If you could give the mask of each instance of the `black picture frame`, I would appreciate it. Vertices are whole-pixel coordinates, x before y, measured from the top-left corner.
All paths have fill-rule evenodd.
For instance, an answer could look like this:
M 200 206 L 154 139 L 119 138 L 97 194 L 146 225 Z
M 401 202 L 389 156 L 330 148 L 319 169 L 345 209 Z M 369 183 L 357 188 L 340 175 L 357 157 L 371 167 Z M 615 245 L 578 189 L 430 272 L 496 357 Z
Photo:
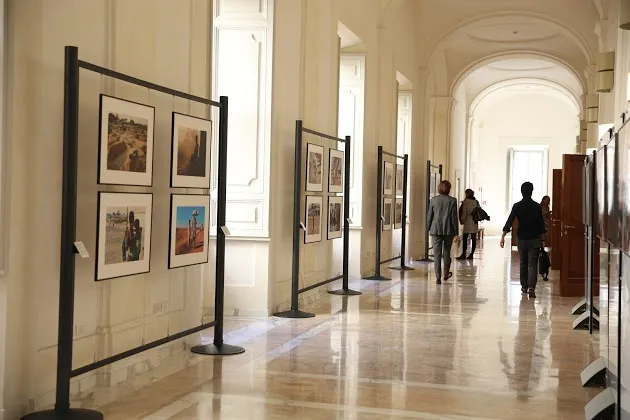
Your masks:
M 382 231 L 391 231 L 393 227 L 394 200 L 390 197 L 384 197 L 382 204 L 382 220 L 381 227 Z M 385 207 L 389 204 L 390 209 L 389 214 L 389 218 L 386 217 Z
M 175 112 L 173 110 L 171 120 L 171 151 L 170 174 L 170 188 L 181 188 L 210 189 L 212 164 L 212 154 L 213 134 L 214 124 L 212 120 L 191 115 Z M 206 147 L 207 153 L 204 153 L 206 160 L 206 174 L 204 177 L 204 183 L 192 183 L 185 185 L 175 181 L 177 181 L 176 177 L 193 178 L 192 176 L 180 175 L 175 175 L 177 155 L 176 150 L 176 121 L 177 117 L 188 118 L 209 124 L 209 129 L 207 135 Z
M 307 143 L 306 146 L 305 185 L 305 190 L 308 192 L 323 192 L 324 170 L 324 147 L 313 143 Z M 311 183 L 310 180 L 310 156 L 311 152 L 321 154 L 321 161 L 320 163 L 321 167 L 320 182 L 319 184 Z
M 209 244 L 210 224 L 210 195 L 206 194 L 186 194 L 170 193 L 169 225 L 168 258 L 168 268 L 169 270 L 205 264 L 209 263 L 209 252 L 210 248 Z M 174 218 L 176 224 L 176 214 L 174 214 L 174 202 L 176 197 L 181 197 L 185 198 L 192 197 L 203 197 L 205 201 L 205 223 L 204 230 L 205 252 L 197 253 L 205 256 L 205 259 L 200 259 L 190 263 L 174 265 L 173 260 L 177 255 L 173 253 L 173 228 Z
M 343 193 L 344 183 L 345 182 L 344 175 L 344 168 L 346 164 L 345 159 L 345 155 L 344 151 L 339 150 L 331 148 L 329 149 L 328 170 L 328 193 Z M 341 185 L 337 187 L 332 185 L 331 180 L 332 162 L 334 154 L 338 154 L 334 157 L 341 159 L 342 164 L 341 171 Z
M 395 190 L 395 168 L 393 163 L 388 161 L 384 161 L 382 171 L 383 171 L 382 182 L 383 183 L 382 188 L 384 196 L 390 196 L 394 194 Z M 389 184 L 390 189 L 386 188 L 387 185 L 388 171 L 391 177 Z
M 322 233 L 323 225 L 323 215 L 324 203 L 323 196 L 315 195 L 305 195 L 304 224 L 304 244 L 309 244 L 314 243 L 321 242 L 323 238 L 323 231 Z M 319 203 L 314 203 L 320 205 L 319 224 L 319 237 L 310 241 L 308 237 L 309 207 L 309 202 L 316 202 L 319 201 Z M 309 236 L 315 236 L 314 234 Z
M 105 281 L 150 273 L 152 253 L 151 247 L 153 228 L 153 219 L 152 215 L 153 209 L 153 193 L 131 192 L 106 192 L 100 191 L 97 195 L 97 208 L 96 231 L 94 278 L 96 282 Z M 150 202 L 149 206 L 151 210 L 151 215 L 149 225 L 149 231 L 147 236 L 149 239 L 149 250 L 147 260 L 147 269 L 142 271 L 138 271 L 131 273 L 103 277 L 99 279 L 99 264 L 101 260 L 100 254 L 101 248 L 100 244 L 101 236 L 101 218 L 102 214 L 101 207 L 104 195 L 121 195 L 150 196 Z
M 327 215 L 327 240 L 332 240 L 339 239 L 343 237 L 343 226 L 344 228 L 343 211 L 344 211 L 343 204 L 344 196 L 332 196 L 328 197 L 327 210 L 328 208 Z M 330 228 L 331 222 L 331 214 L 330 210 L 331 204 L 339 204 L 340 207 L 339 222 L 340 229 L 338 235 L 334 235 L 334 237 L 331 237 L 331 232 Z
M 155 153 L 154 154 L 155 122 L 155 107 L 141 103 L 128 100 L 117 97 L 104 94 L 99 94 L 98 146 L 97 175 L 97 184 L 102 185 L 136 186 L 147 187 L 152 187 L 153 183 L 153 173 Z M 103 148 L 104 144 L 103 133 L 103 124 L 104 100 L 105 98 L 125 103 L 150 109 L 152 114 L 151 119 L 151 134 L 147 133 L 147 152 L 150 146 L 151 156 L 146 159 L 149 182 L 119 182 L 103 179 L 114 175 L 107 173 L 108 169 L 103 167 Z M 150 171 L 149 168 L 149 161 L 150 163 Z

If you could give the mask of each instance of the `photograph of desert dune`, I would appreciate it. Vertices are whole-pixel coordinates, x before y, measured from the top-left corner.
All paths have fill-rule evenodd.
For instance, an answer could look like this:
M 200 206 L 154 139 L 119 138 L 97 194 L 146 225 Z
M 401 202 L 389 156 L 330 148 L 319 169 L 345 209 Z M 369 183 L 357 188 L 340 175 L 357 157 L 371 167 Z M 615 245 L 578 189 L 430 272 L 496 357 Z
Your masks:
M 109 112 L 108 117 L 107 160 L 107 169 L 118 171 L 145 173 L 147 168 L 148 120 L 144 118 L 118 113 Z

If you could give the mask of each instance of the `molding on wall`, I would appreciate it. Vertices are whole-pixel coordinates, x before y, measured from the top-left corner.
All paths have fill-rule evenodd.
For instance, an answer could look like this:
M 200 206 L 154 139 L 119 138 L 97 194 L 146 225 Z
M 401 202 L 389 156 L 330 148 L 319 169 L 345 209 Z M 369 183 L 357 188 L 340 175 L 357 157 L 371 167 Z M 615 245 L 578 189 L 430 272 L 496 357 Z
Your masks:
M 229 132 L 230 146 L 228 160 L 232 165 L 228 167 L 227 224 L 235 237 L 269 237 L 269 194 L 271 122 L 271 96 L 273 32 L 272 16 L 273 0 L 241 0 L 235 1 L 215 0 L 212 41 L 213 45 L 212 64 L 212 89 L 214 96 L 228 95 L 238 107 L 230 107 L 231 127 L 237 127 Z M 255 76 L 245 77 L 252 68 L 259 69 Z M 239 49 L 239 55 L 231 54 L 235 47 Z M 213 189 L 216 184 L 216 173 L 213 177 Z M 251 92 L 255 92 L 255 100 L 251 100 Z M 216 207 L 215 196 L 211 206 Z M 216 126 L 214 135 L 219 134 Z

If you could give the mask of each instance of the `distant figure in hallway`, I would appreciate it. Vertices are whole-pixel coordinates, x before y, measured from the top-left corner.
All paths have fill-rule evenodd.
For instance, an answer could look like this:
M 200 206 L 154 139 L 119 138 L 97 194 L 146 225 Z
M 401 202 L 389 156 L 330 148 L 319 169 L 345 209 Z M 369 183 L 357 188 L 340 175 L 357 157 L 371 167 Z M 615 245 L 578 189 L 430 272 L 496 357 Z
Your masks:
M 442 273 L 442 258 L 444 261 L 444 281 L 448 280 L 453 275 L 450 270 L 451 264 L 451 249 L 454 238 L 458 235 L 458 225 L 457 200 L 449 195 L 451 188 L 451 183 L 446 180 L 439 183 L 438 189 L 439 195 L 433 197 L 430 201 L 427 218 L 427 228 L 431 236 L 435 262 L 436 283 L 441 285 Z
M 467 259 L 472 260 L 476 249 L 477 242 L 478 222 L 473 217 L 473 212 L 479 205 L 479 203 L 474 196 L 474 192 L 472 189 L 468 189 L 464 192 L 466 196 L 461 205 L 459 211 L 459 219 L 463 227 L 462 254 L 456 259 L 463 260 Z M 471 236 L 472 244 L 470 255 L 466 256 L 468 238 Z
M 546 232 L 543 240 L 545 246 L 549 246 L 550 242 L 551 225 L 551 215 L 552 217 L 550 206 L 551 201 L 549 196 L 544 196 L 541 201 L 541 206 Z
M 543 245 L 542 239 L 546 231 L 541 205 L 531 199 L 534 190 L 533 184 L 529 182 L 524 182 L 521 187 L 521 191 L 523 199 L 514 205 L 506 223 L 503 229 L 503 234 L 500 243 L 502 249 L 505 245 L 505 237 L 510 231 L 515 219 L 518 219 L 519 223 L 517 243 L 520 257 L 520 274 L 521 290 L 523 294 L 529 294 L 529 297 L 536 298 L 535 291 L 537 280 L 537 271 L 539 252 Z

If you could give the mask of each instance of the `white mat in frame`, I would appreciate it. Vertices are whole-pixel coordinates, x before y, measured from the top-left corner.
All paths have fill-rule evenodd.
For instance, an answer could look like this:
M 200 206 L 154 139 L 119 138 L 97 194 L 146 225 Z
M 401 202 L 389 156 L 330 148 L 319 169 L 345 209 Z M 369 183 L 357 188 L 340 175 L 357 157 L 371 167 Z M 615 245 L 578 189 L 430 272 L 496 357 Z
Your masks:
M 99 163 L 98 184 L 152 186 L 155 107 L 154 107 L 101 94 L 99 105 Z
M 208 243 L 209 239 L 208 224 L 210 199 L 209 195 L 191 194 L 185 195 L 171 194 L 171 210 L 169 236 L 169 268 L 175 268 L 199 264 L 208 263 L 209 248 Z
M 97 251 L 95 277 L 97 281 L 146 273 L 150 271 L 152 215 L 152 193 L 110 193 L 100 192 L 98 196 Z
M 171 188 L 210 188 L 210 176 L 212 133 L 212 121 L 183 114 L 172 112 L 172 133 L 171 138 L 172 142 L 171 173 Z

